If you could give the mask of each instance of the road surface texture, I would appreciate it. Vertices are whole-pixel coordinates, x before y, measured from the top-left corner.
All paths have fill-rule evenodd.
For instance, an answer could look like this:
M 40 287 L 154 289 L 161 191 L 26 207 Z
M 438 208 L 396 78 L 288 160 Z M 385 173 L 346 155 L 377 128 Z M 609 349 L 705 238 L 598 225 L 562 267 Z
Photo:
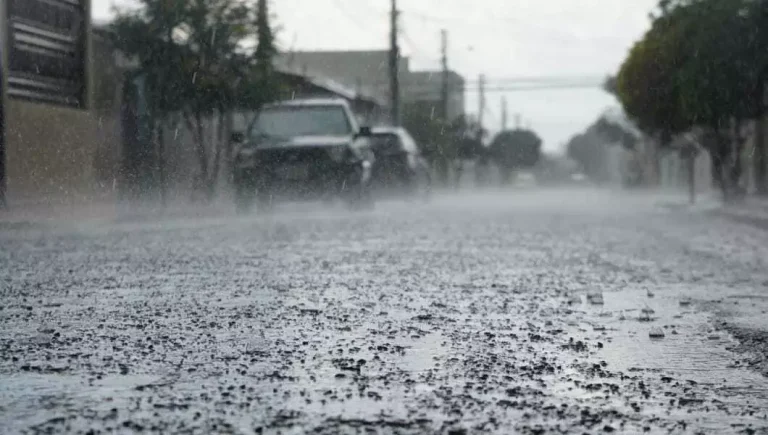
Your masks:
M 352 213 L 319 206 L 289 206 L 269 217 L 230 215 L 201 219 L 86 221 L 38 226 L 6 223 L 0 233 L 0 433 L 6 433 L 508 433 L 768 433 L 768 340 L 768 230 L 701 211 L 662 206 L 650 198 L 576 190 L 567 192 L 535 191 L 437 197 L 430 205 L 390 202 L 367 212 Z

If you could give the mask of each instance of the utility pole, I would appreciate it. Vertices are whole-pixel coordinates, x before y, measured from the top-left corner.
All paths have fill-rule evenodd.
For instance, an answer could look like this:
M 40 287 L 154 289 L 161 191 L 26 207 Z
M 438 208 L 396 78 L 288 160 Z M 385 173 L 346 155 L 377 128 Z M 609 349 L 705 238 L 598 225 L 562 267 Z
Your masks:
M 478 139 L 482 140 L 482 134 L 485 108 L 486 101 L 485 100 L 485 78 L 484 74 L 480 74 L 478 84 L 479 97 L 478 118 Z
M 397 0 L 391 0 L 391 17 L 390 54 L 389 64 L 390 80 L 391 108 L 391 113 L 392 123 L 395 127 L 400 125 L 400 99 L 399 66 L 398 28 L 398 19 Z
M 441 32 L 441 53 L 442 75 L 441 102 L 441 115 L 444 122 L 448 123 L 449 111 L 448 103 L 449 95 L 448 59 L 447 55 L 448 45 L 448 40 L 447 31 L 443 29 Z
M 767 170 L 768 156 L 766 152 L 766 130 L 768 127 L 768 114 L 761 113 L 754 122 L 755 133 L 753 141 L 754 145 L 754 153 L 755 185 L 758 195 L 764 196 L 768 195 L 768 185 Z M 762 94 L 763 104 L 768 103 L 768 82 L 763 82 L 760 87 Z
M 6 152 L 5 119 L 5 113 L 6 97 L 5 93 L 6 85 L 5 79 L 6 71 L 6 50 L 7 46 L 6 41 L 7 26 L 9 21 L 6 15 L 7 8 L 0 6 L 0 212 L 8 207 L 7 198 L 7 181 Z
M 506 131 L 508 127 L 507 102 L 506 97 L 502 97 L 501 100 L 501 114 L 502 112 L 501 129 L 502 131 Z
M 515 127 L 516 129 L 520 129 L 521 127 L 521 116 L 519 113 L 515 115 Z

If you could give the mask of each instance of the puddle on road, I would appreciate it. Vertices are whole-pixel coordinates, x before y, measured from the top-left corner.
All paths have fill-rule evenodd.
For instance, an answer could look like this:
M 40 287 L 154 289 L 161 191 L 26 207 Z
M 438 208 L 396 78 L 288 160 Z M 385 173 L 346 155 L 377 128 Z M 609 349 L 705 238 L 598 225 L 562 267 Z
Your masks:
M 68 416 L 70 410 L 83 409 L 83 403 L 87 403 L 91 410 L 105 412 L 111 409 L 127 409 L 136 388 L 141 386 L 154 384 L 160 382 L 161 377 L 148 375 L 132 375 L 108 376 L 90 381 L 84 380 L 82 376 L 59 374 L 20 373 L 9 376 L 3 376 L 0 380 L 0 405 L 0 421 L 3 421 L 4 430 L 14 433 L 55 418 Z M 48 410 L 41 414 L 40 410 Z M 6 416 L 13 416 L 12 420 Z
M 658 373 L 659 378 L 666 375 L 677 381 L 693 381 L 707 389 L 709 399 L 716 399 L 727 405 L 750 406 L 768 411 L 768 380 L 740 362 L 744 358 L 728 349 L 737 344 L 726 332 L 714 330 L 712 324 L 713 314 L 697 310 L 695 301 L 692 305 L 680 306 L 680 292 L 668 292 L 676 297 L 667 297 L 659 292 L 653 297 L 648 297 L 645 289 L 631 288 L 617 292 L 604 294 L 604 306 L 583 305 L 583 321 L 597 328 L 583 328 L 588 337 L 604 343 L 604 348 L 597 352 L 596 357 L 606 361 L 611 369 L 629 374 L 639 372 Z M 652 308 L 652 321 L 639 321 L 642 308 Z M 648 332 L 655 328 L 661 328 L 665 333 L 664 339 L 651 339 Z M 622 312 L 626 320 L 619 320 Z

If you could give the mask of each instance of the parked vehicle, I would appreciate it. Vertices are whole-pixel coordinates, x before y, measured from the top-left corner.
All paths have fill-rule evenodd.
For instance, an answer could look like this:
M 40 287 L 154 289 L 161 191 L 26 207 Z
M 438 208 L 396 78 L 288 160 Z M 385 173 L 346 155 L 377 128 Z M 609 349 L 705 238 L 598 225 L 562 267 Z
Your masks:
M 277 200 L 309 200 L 341 198 L 355 208 L 373 206 L 373 199 L 370 191 L 371 171 L 375 158 L 370 145 L 371 132 L 369 128 L 359 126 L 346 100 L 328 99 L 304 99 L 277 103 L 264 106 L 246 133 L 233 135 L 233 140 L 237 143 L 233 170 L 237 207 L 240 212 L 249 211 L 255 202 L 258 210 L 269 210 Z
M 399 127 L 377 127 L 372 129 L 372 148 L 376 158 L 373 168 L 372 174 L 374 189 L 379 192 L 392 193 L 403 193 L 422 198 L 428 197 L 431 191 L 431 175 L 429 165 L 423 156 L 416 142 L 406 129 Z

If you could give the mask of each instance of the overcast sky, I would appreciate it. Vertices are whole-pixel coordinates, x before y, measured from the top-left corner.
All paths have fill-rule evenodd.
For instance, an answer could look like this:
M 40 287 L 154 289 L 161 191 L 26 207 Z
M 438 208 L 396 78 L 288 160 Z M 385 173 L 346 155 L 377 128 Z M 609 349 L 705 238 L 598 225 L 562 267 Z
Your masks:
M 534 77 L 576 79 L 580 82 L 591 81 L 616 71 L 630 46 L 648 28 L 648 14 L 658 0 L 398 0 L 403 35 L 400 41 L 404 55 L 411 57 L 411 69 L 435 69 L 439 67 L 441 28 L 449 32 L 449 66 L 464 76 L 472 90 L 467 91 L 467 113 L 478 112 L 477 76 L 486 74 L 488 83 L 486 125 L 492 130 L 498 130 L 501 122 L 501 98 L 506 95 L 509 111 L 509 125 L 514 124 L 514 114 L 519 113 L 524 124 L 528 124 L 544 138 L 546 149 L 553 150 L 590 124 L 607 107 L 616 104 L 615 100 L 598 88 L 564 89 L 509 92 L 510 80 L 522 77 Z M 271 0 L 272 9 L 279 32 L 280 48 L 284 50 L 341 49 L 387 49 L 389 0 Z M 124 6 L 132 0 L 92 0 L 94 19 L 108 19 L 113 5 Z

